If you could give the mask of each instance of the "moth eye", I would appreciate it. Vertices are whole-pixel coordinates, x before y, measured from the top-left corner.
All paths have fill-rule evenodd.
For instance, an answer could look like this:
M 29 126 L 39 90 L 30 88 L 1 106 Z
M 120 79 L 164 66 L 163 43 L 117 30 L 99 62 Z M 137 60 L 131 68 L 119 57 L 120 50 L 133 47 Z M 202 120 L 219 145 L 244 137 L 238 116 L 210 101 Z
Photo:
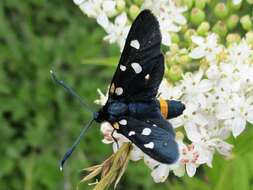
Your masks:
M 139 63 L 135 63 L 135 62 L 131 64 L 131 67 L 134 69 L 135 73 L 139 74 L 142 70 L 142 68 L 140 64 Z
M 140 44 L 138 40 L 133 40 L 130 42 L 130 46 L 136 48 L 134 49 L 139 49 L 140 48 Z
M 122 94 L 123 94 L 123 88 L 119 87 L 118 86 L 115 90 L 115 92 L 118 96 Z
M 147 136 L 151 134 L 151 129 L 149 128 L 144 128 L 142 132 L 142 136 L 143 135 Z
M 154 147 L 154 143 L 152 142 L 148 142 L 150 143 L 144 144 L 144 147 L 151 149 L 155 148 Z
M 134 131 L 130 131 L 128 134 L 128 136 L 132 136 L 136 134 Z
M 126 71 L 126 66 L 122 65 L 120 65 L 120 70 L 122 71 Z

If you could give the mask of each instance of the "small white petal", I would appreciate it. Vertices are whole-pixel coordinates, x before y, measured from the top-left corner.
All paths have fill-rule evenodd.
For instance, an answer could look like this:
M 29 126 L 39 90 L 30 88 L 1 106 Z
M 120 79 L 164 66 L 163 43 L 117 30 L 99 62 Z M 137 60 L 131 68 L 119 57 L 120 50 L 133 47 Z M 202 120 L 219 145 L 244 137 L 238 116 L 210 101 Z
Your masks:
M 142 132 L 142 136 L 143 135 L 147 136 L 150 135 L 151 131 L 151 129 L 149 128 L 144 128 Z
M 115 92 L 119 97 L 119 95 L 123 94 L 123 88 L 119 87 L 117 87 L 115 91 Z
M 189 177 L 193 177 L 194 176 L 196 172 L 196 168 L 195 164 L 191 163 L 187 164 L 186 165 L 186 170 Z
M 97 23 L 102 26 L 102 27 L 106 29 L 108 27 L 109 23 L 108 16 L 107 18 L 106 14 L 103 13 L 101 14 L 97 17 Z
M 167 45 L 165 46 L 170 46 L 171 44 L 171 38 L 170 34 L 166 31 L 164 32 L 162 32 L 162 44 Z
M 134 131 L 130 131 L 128 134 L 128 136 L 132 136 L 136 134 Z
M 198 59 L 204 57 L 205 56 L 205 52 L 203 48 L 199 47 L 198 47 L 194 49 L 189 53 L 189 56 L 194 59 Z
M 121 71 L 125 71 L 126 70 L 126 66 L 122 65 L 120 65 L 120 69 Z
M 124 11 L 123 13 L 116 17 L 115 20 L 115 24 L 123 27 L 126 25 L 127 21 L 127 15 Z
M 102 142 L 105 144 L 110 144 L 114 142 L 113 140 L 102 139 Z
M 116 2 L 112 1 L 108 0 L 110 1 L 103 1 L 103 2 L 102 6 L 104 11 L 107 12 L 113 12 L 115 8 L 116 4 Z
M 204 38 L 202 37 L 196 36 L 192 36 L 191 39 L 195 44 L 200 45 L 200 46 L 204 44 Z
M 144 147 L 151 149 L 155 148 L 154 147 L 154 143 L 152 142 L 151 142 L 147 144 L 144 144 Z
M 235 118 L 232 123 L 232 132 L 234 137 L 236 137 L 241 134 L 244 130 L 246 126 L 246 122 L 245 119 L 241 118 L 237 117 L 239 118 Z
M 140 150 L 137 146 L 133 145 L 133 148 L 130 155 L 132 161 L 137 161 L 143 158 L 144 154 L 143 155 L 143 151 Z
M 134 69 L 135 73 L 139 74 L 142 70 L 142 68 L 140 64 L 139 63 L 135 63 L 135 62 L 131 64 L 132 68 Z
M 170 166 L 165 164 L 161 164 L 153 170 L 151 174 L 151 175 L 153 178 L 155 183 L 157 183 L 164 182 L 167 178 L 169 174 L 170 168 L 168 167 Z
M 241 0 L 232 0 L 233 4 L 236 5 L 241 3 L 243 1 Z
M 134 49 L 139 49 L 140 48 L 140 44 L 138 40 L 133 40 L 130 42 L 130 46 L 136 48 Z
M 122 125 L 127 125 L 127 120 L 123 119 L 118 122 Z
M 84 2 L 86 1 L 84 0 L 73 0 L 76 5 L 79 5 L 83 3 Z
M 146 154 L 144 154 L 144 158 L 142 159 L 144 159 L 144 163 L 152 170 L 157 167 L 157 166 L 161 163 L 157 161 L 152 158 Z

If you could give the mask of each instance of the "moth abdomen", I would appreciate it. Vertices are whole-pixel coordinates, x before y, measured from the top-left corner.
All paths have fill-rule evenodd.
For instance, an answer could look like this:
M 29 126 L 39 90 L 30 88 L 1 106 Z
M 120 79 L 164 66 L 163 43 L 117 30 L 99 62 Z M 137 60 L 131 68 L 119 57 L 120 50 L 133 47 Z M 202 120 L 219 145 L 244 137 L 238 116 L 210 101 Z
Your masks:
M 164 118 L 169 119 L 171 119 L 177 117 L 181 115 L 185 109 L 185 106 L 181 101 L 169 100 L 160 99 L 159 101 L 160 105 L 160 109 L 162 114 Z

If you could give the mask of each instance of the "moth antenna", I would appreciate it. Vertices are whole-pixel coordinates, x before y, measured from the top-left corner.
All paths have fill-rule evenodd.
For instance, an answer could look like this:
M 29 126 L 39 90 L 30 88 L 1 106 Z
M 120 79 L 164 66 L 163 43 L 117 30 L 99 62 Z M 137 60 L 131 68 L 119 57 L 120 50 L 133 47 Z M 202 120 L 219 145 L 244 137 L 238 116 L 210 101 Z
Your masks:
M 58 84 L 64 88 L 71 96 L 76 98 L 82 106 L 84 106 L 89 112 L 93 113 L 92 109 L 90 108 L 86 102 L 84 102 L 84 100 L 69 86 L 62 80 L 59 80 L 56 76 L 54 71 L 52 70 L 50 70 L 51 75 L 53 80 Z
M 65 162 L 71 155 L 78 144 L 80 143 L 81 139 L 88 130 L 92 125 L 92 123 L 94 120 L 93 118 L 89 123 L 85 125 L 80 134 L 77 138 L 73 144 L 67 151 L 64 155 L 60 163 L 60 168 L 61 172 L 63 170 L 63 166 Z

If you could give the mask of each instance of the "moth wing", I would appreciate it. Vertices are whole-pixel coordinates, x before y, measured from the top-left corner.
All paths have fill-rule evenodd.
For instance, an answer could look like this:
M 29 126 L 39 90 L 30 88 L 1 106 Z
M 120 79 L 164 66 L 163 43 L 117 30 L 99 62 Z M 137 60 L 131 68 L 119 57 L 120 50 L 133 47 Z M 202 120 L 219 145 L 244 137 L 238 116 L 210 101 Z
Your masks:
M 164 72 L 164 58 L 162 54 L 160 49 L 161 43 L 161 35 L 158 22 L 155 16 L 148 10 L 143 10 L 138 16 L 132 25 L 126 40 L 125 44 L 118 66 L 114 75 L 111 83 L 109 97 L 112 99 L 124 99 L 127 101 L 142 101 L 154 99 L 157 93 L 158 88 L 162 79 Z
M 157 125 L 150 122 L 141 121 L 136 119 L 132 117 L 124 117 L 119 122 L 120 126 L 117 132 L 123 135 L 127 138 L 144 152 L 152 158 L 162 163 L 171 164 L 175 162 L 178 159 L 179 155 L 178 147 L 173 134 Z

